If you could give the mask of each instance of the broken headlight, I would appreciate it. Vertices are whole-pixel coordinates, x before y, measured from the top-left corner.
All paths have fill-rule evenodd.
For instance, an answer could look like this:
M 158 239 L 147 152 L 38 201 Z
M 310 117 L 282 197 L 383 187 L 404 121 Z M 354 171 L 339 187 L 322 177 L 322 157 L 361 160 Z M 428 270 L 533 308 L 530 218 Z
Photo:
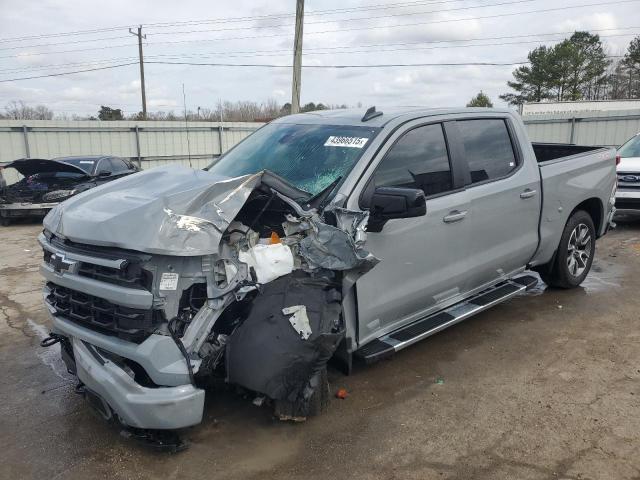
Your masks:
M 54 190 L 56 191 L 49 192 L 43 195 L 42 199 L 45 201 L 57 201 L 65 199 L 75 194 L 77 190 Z

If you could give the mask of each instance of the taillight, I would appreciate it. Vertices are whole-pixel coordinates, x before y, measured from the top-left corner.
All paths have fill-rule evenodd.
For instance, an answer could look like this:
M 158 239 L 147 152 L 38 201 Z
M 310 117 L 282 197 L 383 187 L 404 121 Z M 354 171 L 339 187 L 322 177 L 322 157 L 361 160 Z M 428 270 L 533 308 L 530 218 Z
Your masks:
M 617 156 L 616 154 L 615 161 L 617 167 L 620 164 L 621 160 L 621 156 L 618 154 Z

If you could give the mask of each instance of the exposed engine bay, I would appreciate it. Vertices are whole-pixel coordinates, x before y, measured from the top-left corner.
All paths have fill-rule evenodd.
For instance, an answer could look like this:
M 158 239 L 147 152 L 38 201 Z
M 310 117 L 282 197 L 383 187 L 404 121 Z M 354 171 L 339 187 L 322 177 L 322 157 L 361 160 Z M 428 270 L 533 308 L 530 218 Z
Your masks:
M 47 195 L 53 192 L 61 190 L 65 192 L 72 191 L 78 183 L 78 178 L 83 179 L 82 175 L 68 174 L 64 175 L 58 172 L 46 172 L 39 173 L 23 178 L 17 182 L 6 187 L 0 190 L 0 197 L 7 202 L 31 202 L 31 203 L 51 201 L 57 200 L 65 197 Z
M 195 378 L 223 374 L 228 382 L 265 395 L 276 402 L 278 415 L 282 418 L 301 419 L 311 413 L 309 402 L 316 389 L 321 387 L 322 370 L 344 336 L 344 327 L 341 322 L 342 271 L 355 269 L 364 272 L 377 261 L 357 246 L 354 234 L 359 236 L 359 244 L 363 243 L 365 215 L 350 233 L 324 222 L 315 209 L 306 211 L 265 184 L 252 192 L 247 201 L 222 236 L 219 258 L 214 266 L 213 286 L 203 283 L 195 283 L 182 293 L 177 314 L 168 324 L 169 332 L 182 340 L 187 353 L 196 354 L 201 361 Z M 335 211 L 330 220 L 336 222 Z M 208 332 L 206 338 L 198 332 Z
M 193 186 L 195 176 L 202 180 L 201 187 L 178 200 L 182 192 L 170 194 L 147 209 L 158 224 L 157 232 L 136 232 L 134 223 L 123 236 L 121 218 L 103 219 L 100 225 L 87 225 L 87 210 L 93 217 L 101 217 L 101 202 L 109 202 L 109 186 L 93 198 L 90 191 L 57 207 L 45 219 L 45 233 L 39 238 L 44 250 L 43 274 L 47 280 L 44 295 L 54 326 L 52 336 L 61 342 L 63 359 L 90 393 L 98 398 L 106 418 L 114 417 L 133 428 L 172 429 L 200 422 L 202 412 L 186 413 L 183 407 L 171 418 L 148 417 L 154 402 L 144 401 L 145 412 L 128 403 L 127 388 L 153 395 L 180 388 L 183 396 L 188 383 L 197 391 L 216 383 L 232 384 L 271 401 L 280 419 L 300 420 L 319 412 L 326 385 L 326 365 L 346 333 L 341 314 L 343 293 L 352 287 L 356 279 L 379 261 L 363 248 L 368 214 L 332 206 L 321 208 L 323 194 L 313 198 L 268 172 L 211 183 L 211 174 L 168 166 L 166 174 L 157 169 L 129 177 L 127 197 L 141 202 L 135 188 L 173 180 L 172 188 L 178 188 L 183 174 Z M 121 394 L 92 377 L 100 366 L 81 367 L 99 357 L 130 376 Z M 135 238 L 146 243 L 147 251 L 134 247 Z M 86 220 L 80 225 L 74 217 Z

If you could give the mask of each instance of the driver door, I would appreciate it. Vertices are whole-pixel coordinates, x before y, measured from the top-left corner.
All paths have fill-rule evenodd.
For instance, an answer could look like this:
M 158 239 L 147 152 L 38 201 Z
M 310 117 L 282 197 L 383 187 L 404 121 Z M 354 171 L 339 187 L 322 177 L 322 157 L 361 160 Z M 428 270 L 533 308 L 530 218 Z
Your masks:
M 387 150 L 380 153 L 382 160 L 375 166 L 361 191 L 368 192 L 379 186 L 423 189 L 426 198 L 427 214 L 421 217 L 388 220 L 380 232 L 368 232 L 366 248 L 382 261 L 358 280 L 356 286 L 359 322 L 358 333 L 360 345 L 403 326 L 458 300 L 466 291 L 468 244 L 471 232 L 465 219 L 469 208 L 467 193 L 464 189 L 464 179 L 452 163 L 446 132 L 448 128 L 455 128 L 453 124 L 433 123 L 420 125 L 417 120 L 400 132 L 396 132 L 387 142 Z

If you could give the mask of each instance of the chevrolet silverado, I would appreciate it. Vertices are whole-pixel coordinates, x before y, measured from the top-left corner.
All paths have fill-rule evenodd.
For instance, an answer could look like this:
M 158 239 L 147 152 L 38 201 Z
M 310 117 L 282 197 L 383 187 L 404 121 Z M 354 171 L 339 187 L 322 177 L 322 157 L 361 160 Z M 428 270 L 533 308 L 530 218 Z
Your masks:
M 518 294 L 538 282 L 528 269 L 537 271 L 547 284 L 561 288 L 579 287 L 594 260 L 596 239 L 607 233 L 614 211 L 616 154 L 614 149 L 556 144 L 531 144 L 519 115 L 510 110 L 405 108 L 377 111 L 373 107 L 365 112 L 352 110 L 324 111 L 284 117 L 265 125 L 202 171 L 179 166 L 158 167 L 84 192 L 58 205 L 47 215 L 39 241 L 43 248 L 44 299 L 54 327 L 44 346 L 58 344 L 68 369 L 79 381 L 78 389 L 103 416 L 138 432 L 172 430 L 195 425 L 202 421 L 205 391 L 213 394 L 211 384 L 232 385 L 271 405 L 279 418 L 298 420 L 319 413 L 328 401 L 327 362 L 332 358 L 348 372 L 354 360 L 373 363 Z

